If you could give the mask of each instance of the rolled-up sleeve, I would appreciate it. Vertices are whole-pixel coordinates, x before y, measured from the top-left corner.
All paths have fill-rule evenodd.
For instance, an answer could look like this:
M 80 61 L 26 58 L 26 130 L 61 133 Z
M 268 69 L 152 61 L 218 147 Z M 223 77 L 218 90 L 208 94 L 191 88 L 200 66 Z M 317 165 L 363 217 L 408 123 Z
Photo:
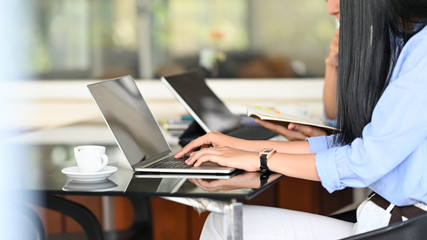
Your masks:
M 329 149 L 331 150 L 319 152 L 316 154 L 315 161 L 317 172 L 321 181 L 322 185 L 328 192 L 332 192 L 336 190 L 345 188 L 345 186 L 340 185 L 340 176 L 339 178 L 336 162 L 334 162 L 336 149 Z
M 329 149 L 333 144 L 334 139 L 334 135 L 330 135 L 332 136 L 321 136 L 308 138 L 306 139 L 309 143 L 310 147 L 310 152 L 312 153 L 316 153 Z

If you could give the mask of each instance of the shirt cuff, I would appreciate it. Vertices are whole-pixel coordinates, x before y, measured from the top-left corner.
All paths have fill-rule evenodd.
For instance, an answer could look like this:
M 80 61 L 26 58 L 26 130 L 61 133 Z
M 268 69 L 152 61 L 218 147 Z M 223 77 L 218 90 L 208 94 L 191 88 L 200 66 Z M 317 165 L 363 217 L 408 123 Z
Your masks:
M 315 157 L 315 163 L 318 175 L 320 179 L 322 186 L 330 193 L 335 192 L 333 191 L 338 190 L 346 188 L 340 184 L 340 179 L 338 174 L 336 162 L 335 157 L 336 148 L 331 148 L 331 149 L 317 153 Z
M 328 148 L 328 144 L 327 137 L 325 136 L 320 136 L 316 137 L 312 137 L 305 139 L 309 142 L 310 150 L 311 153 L 315 153 L 329 149 Z

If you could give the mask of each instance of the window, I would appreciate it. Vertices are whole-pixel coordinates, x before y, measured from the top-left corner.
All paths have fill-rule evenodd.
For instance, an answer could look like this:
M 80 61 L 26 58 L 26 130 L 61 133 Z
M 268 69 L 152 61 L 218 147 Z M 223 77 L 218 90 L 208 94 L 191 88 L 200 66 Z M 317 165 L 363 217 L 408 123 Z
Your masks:
M 61 0 L 35 0 L 31 3 L 32 15 L 21 28 L 27 37 L 27 44 L 30 49 L 31 66 L 21 72 L 22 75 L 43 79 L 66 79 L 109 78 L 130 74 L 137 78 L 156 78 L 161 75 L 198 68 L 204 63 L 200 59 L 201 54 L 208 61 L 216 61 L 214 76 L 227 78 L 242 77 L 300 77 L 323 76 L 324 60 L 327 54 L 329 44 L 335 29 L 335 20 L 326 13 L 327 7 L 325 1 L 311 0 L 296 1 L 292 0 L 271 0 L 267 1 L 245 0 Z

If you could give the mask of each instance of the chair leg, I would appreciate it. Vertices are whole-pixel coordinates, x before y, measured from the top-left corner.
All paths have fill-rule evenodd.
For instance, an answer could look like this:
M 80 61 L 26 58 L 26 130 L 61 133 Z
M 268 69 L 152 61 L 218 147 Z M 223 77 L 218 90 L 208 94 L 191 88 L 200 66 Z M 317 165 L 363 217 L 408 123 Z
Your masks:
M 81 225 L 87 235 L 88 239 L 92 239 L 96 240 L 99 239 L 103 239 L 103 232 L 100 224 L 98 220 L 95 216 L 89 209 L 82 205 L 63 198 L 51 195 L 47 195 L 45 201 L 42 205 L 47 208 L 64 214 L 72 218 Z
M 104 239 L 102 228 L 98 220 L 92 212 L 84 206 L 64 198 L 53 195 L 42 195 L 37 199 L 44 199 L 44 201 L 36 200 L 30 203 L 53 210 L 66 215 L 74 219 L 77 223 L 81 225 L 89 239 Z M 131 231 L 131 235 L 130 239 L 152 239 L 152 227 L 151 214 L 150 199 L 146 197 L 131 196 L 133 197 L 128 197 L 131 201 L 134 207 L 135 217 L 133 224 L 130 229 Z M 44 229 L 40 220 L 40 229 Z M 39 239 L 44 239 L 45 235 Z
M 135 217 L 133 225 L 130 227 L 133 233 L 133 237 L 130 239 L 152 239 L 152 227 L 151 210 L 150 199 L 147 197 L 141 197 L 133 196 L 128 198 L 134 207 Z

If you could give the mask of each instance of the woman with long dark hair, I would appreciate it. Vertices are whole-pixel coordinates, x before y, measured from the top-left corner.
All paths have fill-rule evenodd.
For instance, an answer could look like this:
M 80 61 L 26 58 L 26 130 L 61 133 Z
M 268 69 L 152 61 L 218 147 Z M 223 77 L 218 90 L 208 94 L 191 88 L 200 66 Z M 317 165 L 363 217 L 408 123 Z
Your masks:
M 284 142 L 266 141 L 251 141 L 233 138 L 216 132 L 206 134 L 190 143 L 175 156 L 191 155 L 186 163 L 198 166 L 207 160 L 249 171 L 274 171 L 288 176 L 318 181 L 330 192 L 349 187 L 369 187 L 374 193 L 359 206 L 356 224 L 317 215 L 274 208 L 255 206 L 243 206 L 244 239 L 292 238 L 301 239 L 323 239 L 340 238 L 386 226 L 391 223 L 405 220 L 427 211 L 427 91 L 427 0 L 341 0 L 338 78 L 338 125 L 342 132 L 335 135 L 310 138 L 305 141 Z M 221 223 L 222 219 L 212 213 L 206 222 L 201 238 L 216 238 L 221 236 L 222 227 Z M 192 150 L 202 147 L 198 152 Z M 408 214 L 405 209 L 412 209 Z

